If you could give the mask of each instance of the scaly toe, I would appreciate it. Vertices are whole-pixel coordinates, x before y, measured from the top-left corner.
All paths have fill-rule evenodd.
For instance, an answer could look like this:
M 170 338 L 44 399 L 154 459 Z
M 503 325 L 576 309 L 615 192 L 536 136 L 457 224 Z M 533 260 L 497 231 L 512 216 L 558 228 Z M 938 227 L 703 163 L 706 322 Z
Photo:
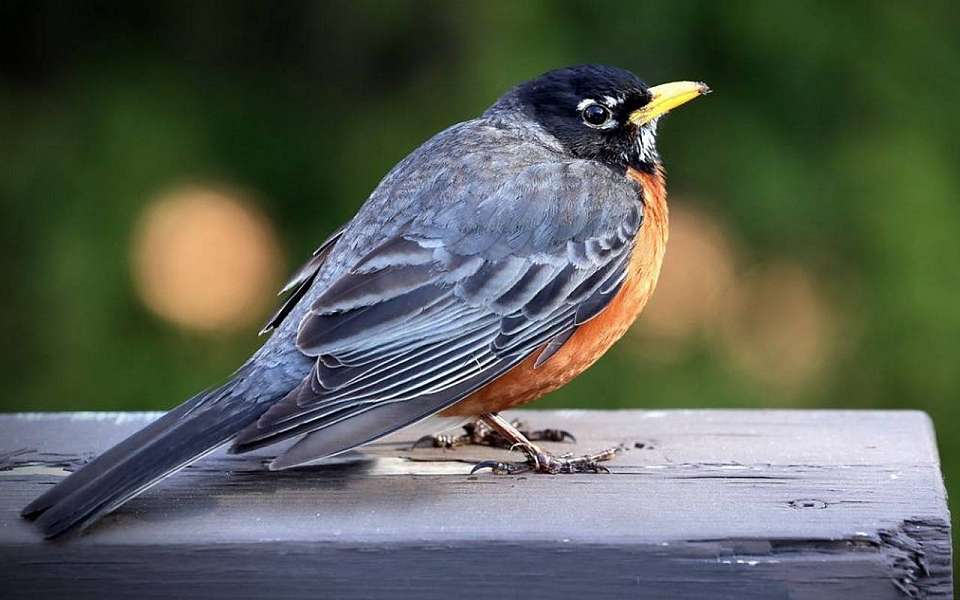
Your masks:
M 541 468 L 539 472 L 555 474 L 564 473 L 610 473 L 609 469 L 599 462 L 613 459 L 620 448 L 612 448 L 594 454 L 577 457 L 572 457 L 568 454 L 560 457 L 549 455 L 540 458 Z
M 515 462 L 485 461 L 478 464 L 472 469 L 471 474 L 488 467 L 494 474 L 514 474 L 530 472 L 549 474 L 598 473 L 609 474 L 610 470 L 600 463 L 611 459 L 616 456 L 619 448 L 608 449 L 598 453 L 577 457 L 567 454 L 557 457 L 546 452 L 540 451 L 533 447 L 526 447 L 518 445 L 512 449 L 522 451 L 528 456 L 528 460 L 524 462 Z
M 457 436 L 449 434 L 438 434 L 434 435 L 426 435 L 418 439 L 410 449 L 427 448 L 441 448 L 448 449 L 468 443 L 465 436 Z

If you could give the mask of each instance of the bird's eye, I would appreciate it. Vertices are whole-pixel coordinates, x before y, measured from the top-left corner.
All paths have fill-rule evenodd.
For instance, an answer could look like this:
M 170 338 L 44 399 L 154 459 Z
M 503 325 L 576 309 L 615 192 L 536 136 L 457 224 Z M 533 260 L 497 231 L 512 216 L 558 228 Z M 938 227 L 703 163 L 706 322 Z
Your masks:
M 591 104 L 583 109 L 581 114 L 583 119 L 586 124 L 594 127 L 598 127 L 604 125 L 609 120 L 611 115 L 609 109 L 599 104 Z

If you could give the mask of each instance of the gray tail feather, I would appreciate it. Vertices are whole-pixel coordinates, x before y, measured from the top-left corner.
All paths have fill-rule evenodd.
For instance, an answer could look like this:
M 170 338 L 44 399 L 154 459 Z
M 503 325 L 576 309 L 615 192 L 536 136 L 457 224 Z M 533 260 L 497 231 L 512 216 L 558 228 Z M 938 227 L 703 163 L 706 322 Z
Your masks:
M 87 464 L 25 507 L 21 513 L 24 518 L 33 519 L 48 539 L 75 529 L 82 529 L 154 484 L 223 444 L 259 417 L 270 404 L 231 396 L 234 387 L 244 376 L 242 369 L 223 386 L 198 394 Z

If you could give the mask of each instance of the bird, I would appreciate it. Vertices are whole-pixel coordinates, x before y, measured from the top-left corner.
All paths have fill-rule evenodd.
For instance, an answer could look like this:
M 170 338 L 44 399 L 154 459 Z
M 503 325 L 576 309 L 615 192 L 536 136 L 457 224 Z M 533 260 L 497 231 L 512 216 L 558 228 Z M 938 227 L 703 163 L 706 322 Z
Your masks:
M 711 91 L 704 83 L 686 80 L 649 87 L 630 70 L 590 64 L 555 69 L 511 88 L 478 117 L 454 125 L 437 134 L 394 165 L 351 219 L 326 239 L 280 292 L 287 296 L 265 326 L 265 343 L 221 385 L 197 394 L 83 466 L 22 509 L 47 539 L 81 530 L 166 477 L 227 443 L 231 453 L 242 453 L 293 438 L 300 438 L 269 467 L 282 470 L 342 453 L 431 418 L 474 420 L 521 452 L 523 461 L 480 463 L 498 473 L 549 473 L 598 472 L 612 451 L 580 457 L 553 456 L 498 413 L 558 389 L 592 365 L 628 330 L 654 291 L 668 239 L 665 172 L 656 144 L 659 120 L 671 110 Z

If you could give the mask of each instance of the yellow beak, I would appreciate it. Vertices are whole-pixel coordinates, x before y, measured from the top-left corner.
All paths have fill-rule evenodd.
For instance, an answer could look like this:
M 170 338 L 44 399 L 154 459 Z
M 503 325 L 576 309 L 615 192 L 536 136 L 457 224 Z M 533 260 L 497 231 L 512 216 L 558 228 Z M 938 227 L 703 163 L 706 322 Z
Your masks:
M 632 112 L 629 116 L 629 121 L 638 126 L 643 125 L 675 108 L 711 91 L 706 84 L 698 82 L 680 81 L 655 86 L 649 89 L 651 100 L 643 107 Z

